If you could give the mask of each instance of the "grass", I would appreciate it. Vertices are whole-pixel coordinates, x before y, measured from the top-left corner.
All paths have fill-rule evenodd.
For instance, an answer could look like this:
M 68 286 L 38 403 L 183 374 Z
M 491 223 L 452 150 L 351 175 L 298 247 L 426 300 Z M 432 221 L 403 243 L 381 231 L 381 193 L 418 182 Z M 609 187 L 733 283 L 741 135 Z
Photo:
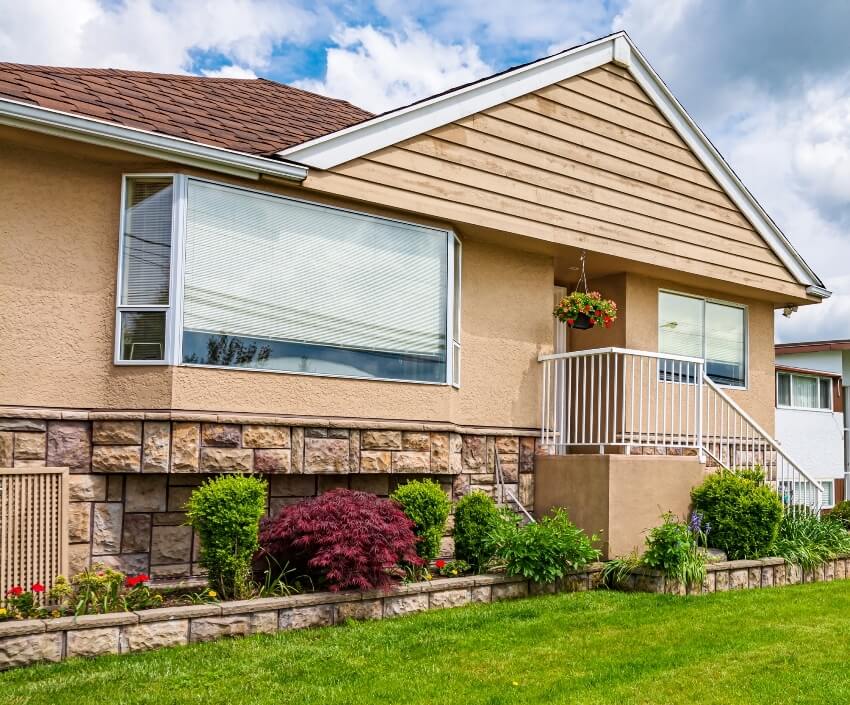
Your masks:
M 847 653 L 850 649 L 850 583 L 834 582 L 688 598 L 603 591 L 562 595 L 428 613 L 385 621 L 217 642 L 120 657 L 112 656 L 34 667 L 0 674 L 0 701 L 5 705 L 65 704 L 150 705 L 242 703 L 249 705 L 340 704 L 400 704 L 619 703 L 812 703 L 850 701 L 850 680 L 846 676 Z

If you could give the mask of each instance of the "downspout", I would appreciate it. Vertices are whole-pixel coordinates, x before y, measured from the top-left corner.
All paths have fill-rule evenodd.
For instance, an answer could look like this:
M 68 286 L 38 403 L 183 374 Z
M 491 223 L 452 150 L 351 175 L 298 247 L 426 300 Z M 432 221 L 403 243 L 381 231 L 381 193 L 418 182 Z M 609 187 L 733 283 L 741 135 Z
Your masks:
M 844 500 L 850 500 L 850 403 L 848 403 L 848 394 L 850 394 L 850 386 L 842 386 L 843 400 L 843 434 L 844 456 Z

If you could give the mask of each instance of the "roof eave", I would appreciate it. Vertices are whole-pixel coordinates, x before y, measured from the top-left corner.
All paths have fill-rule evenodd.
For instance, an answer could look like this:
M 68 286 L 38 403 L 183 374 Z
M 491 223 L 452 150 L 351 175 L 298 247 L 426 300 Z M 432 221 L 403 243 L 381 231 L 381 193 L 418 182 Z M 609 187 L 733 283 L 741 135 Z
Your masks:
M 288 180 L 303 181 L 308 173 L 308 167 L 211 146 L 196 142 L 120 125 L 105 121 L 42 107 L 6 98 L 0 98 L 0 124 L 102 146 L 120 149 L 124 151 L 245 178 L 257 179 L 264 175 Z

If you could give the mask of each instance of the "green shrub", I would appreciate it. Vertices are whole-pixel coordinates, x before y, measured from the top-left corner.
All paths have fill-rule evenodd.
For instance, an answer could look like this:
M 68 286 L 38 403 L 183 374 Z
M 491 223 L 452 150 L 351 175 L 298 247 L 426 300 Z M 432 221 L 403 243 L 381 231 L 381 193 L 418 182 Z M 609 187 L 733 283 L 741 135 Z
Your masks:
M 704 483 L 690 492 L 695 512 L 699 513 L 710 528 L 709 545 L 724 550 L 730 559 L 757 558 L 766 555 L 776 538 L 783 512 L 783 505 L 777 494 L 763 482 L 763 476 L 750 471 L 721 471 L 711 474 Z
M 664 571 L 665 575 L 675 579 L 685 585 L 696 585 L 701 584 L 706 574 L 706 557 L 699 549 L 698 541 L 701 534 L 693 529 L 694 523 L 693 518 L 690 525 L 680 521 L 670 512 L 663 514 L 663 524 L 651 529 L 646 540 L 646 550 L 641 562 L 646 566 Z
M 771 548 L 771 554 L 783 558 L 790 563 L 796 563 L 807 569 L 811 569 L 830 559 L 842 554 L 850 553 L 850 535 L 841 522 L 829 517 L 823 517 L 810 511 L 787 512 L 781 522 L 776 540 Z
M 398 487 L 390 496 L 401 508 L 404 513 L 414 524 L 414 531 L 418 540 L 416 548 L 418 556 L 426 560 L 432 560 L 439 555 L 440 545 L 451 506 L 451 501 L 438 483 L 430 479 L 410 481 Z
M 592 542 L 597 540 L 597 536 L 589 537 L 571 522 L 563 509 L 556 509 L 552 514 L 542 517 L 539 521 L 523 525 L 519 523 L 519 518 L 506 512 L 491 532 L 490 539 L 494 555 L 505 562 L 506 573 L 511 576 L 519 575 L 536 582 L 549 583 L 563 576 L 566 571 L 578 569 L 599 557 L 599 551 L 593 548 Z
M 469 564 L 476 571 L 483 570 L 493 556 L 489 536 L 492 529 L 499 521 L 499 512 L 493 499 L 483 491 L 473 491 L 461 498 L 456 504 L 454 516 L 454 529 L 453 533 L 456 558 Z
M 198 487 L 192 494 L 187 504 L 188 523 L 198 532 L 201 543 L 200 563 L 209 571 L 209 583 L 224 599 L 231 598 L 243 599 L 251 593 L 251 565 L 252 557 L 259 547 L 258 538 L 259 522 L 264 513 L 267 486 L 265 481 L 254 477 L 234 475 L 224 475 L 210 480 Z
M 850 529 L 850 500 L 843 500 L 835 505 L 833 509 L 829 512 L 828 517 L 832 520 L 841 523 L 845 529 Z

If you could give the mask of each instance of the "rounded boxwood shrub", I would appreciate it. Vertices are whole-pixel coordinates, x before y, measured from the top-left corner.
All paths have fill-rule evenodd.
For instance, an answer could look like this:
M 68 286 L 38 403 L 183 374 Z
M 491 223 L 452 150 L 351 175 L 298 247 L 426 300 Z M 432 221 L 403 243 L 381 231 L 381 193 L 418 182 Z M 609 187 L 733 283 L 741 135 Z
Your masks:
M 225 598 L 234 597 L 241 600 L 251 593 L 251 573 L 252 557 L 259 547 L 258 540 L 259 524 L 265 510 L 267 484 L 264 480 L 250 476 L 224 475 L 207 481 L 193 491 L 186 506 L 188 522 L 198 533 L 201 543 L 200 564 L 209 570 L 209 584 Z
M 366 492 L 336 489 L 321 495 L 281 509 L 277 516 L 263 521 L 260 538 L 263 551 L 282 565 L 287 565 L 296 574 L 309 576 L 313 581 L 333 591 L 352 588 L 362 590 L 390 587 L 404 564 L 421 565 L 422 561 L 416 554 L 416 539 L 412 523 L 395 503 Z
M 777 493 L 763 483 L 763 475 L 752 472 L 720 471 L 709 476 L 702 485 L 693 489 L 691 494 L 694 510 L 700 514 L 708 528 L 708 542 L 711 547 L 723 549 L 731 560 L 762 557 L 766 555 L 775 540 L 783 514 L 783 504 Z
M 453 533 L 456 559 L 467 562 L 476 571 L 482 570 L 493 556 L 493 550 L 489 539 L 492 532 L 500 520 L 499 511 L 493 499 L 483 491 L 473 491 L 461 498 L 456 504 L 454 516 L 454 529 Z
M 850 500 L 844 500 L 835 504 L 833 508 L 827 516 L 831 519 L 840 523 L 845 527 L 843 528 L 850 530 Z
M 451 508 L 451 501 L 438 483 L 430 479 L 410 481 L 398 487 L 389 497 L 401 507 L 405 515 L 413 522 L 415 533 L 418 539 L 417 552 L 420 557 L 426 560 L 432 560 L 438 556 L 446 522 Z

